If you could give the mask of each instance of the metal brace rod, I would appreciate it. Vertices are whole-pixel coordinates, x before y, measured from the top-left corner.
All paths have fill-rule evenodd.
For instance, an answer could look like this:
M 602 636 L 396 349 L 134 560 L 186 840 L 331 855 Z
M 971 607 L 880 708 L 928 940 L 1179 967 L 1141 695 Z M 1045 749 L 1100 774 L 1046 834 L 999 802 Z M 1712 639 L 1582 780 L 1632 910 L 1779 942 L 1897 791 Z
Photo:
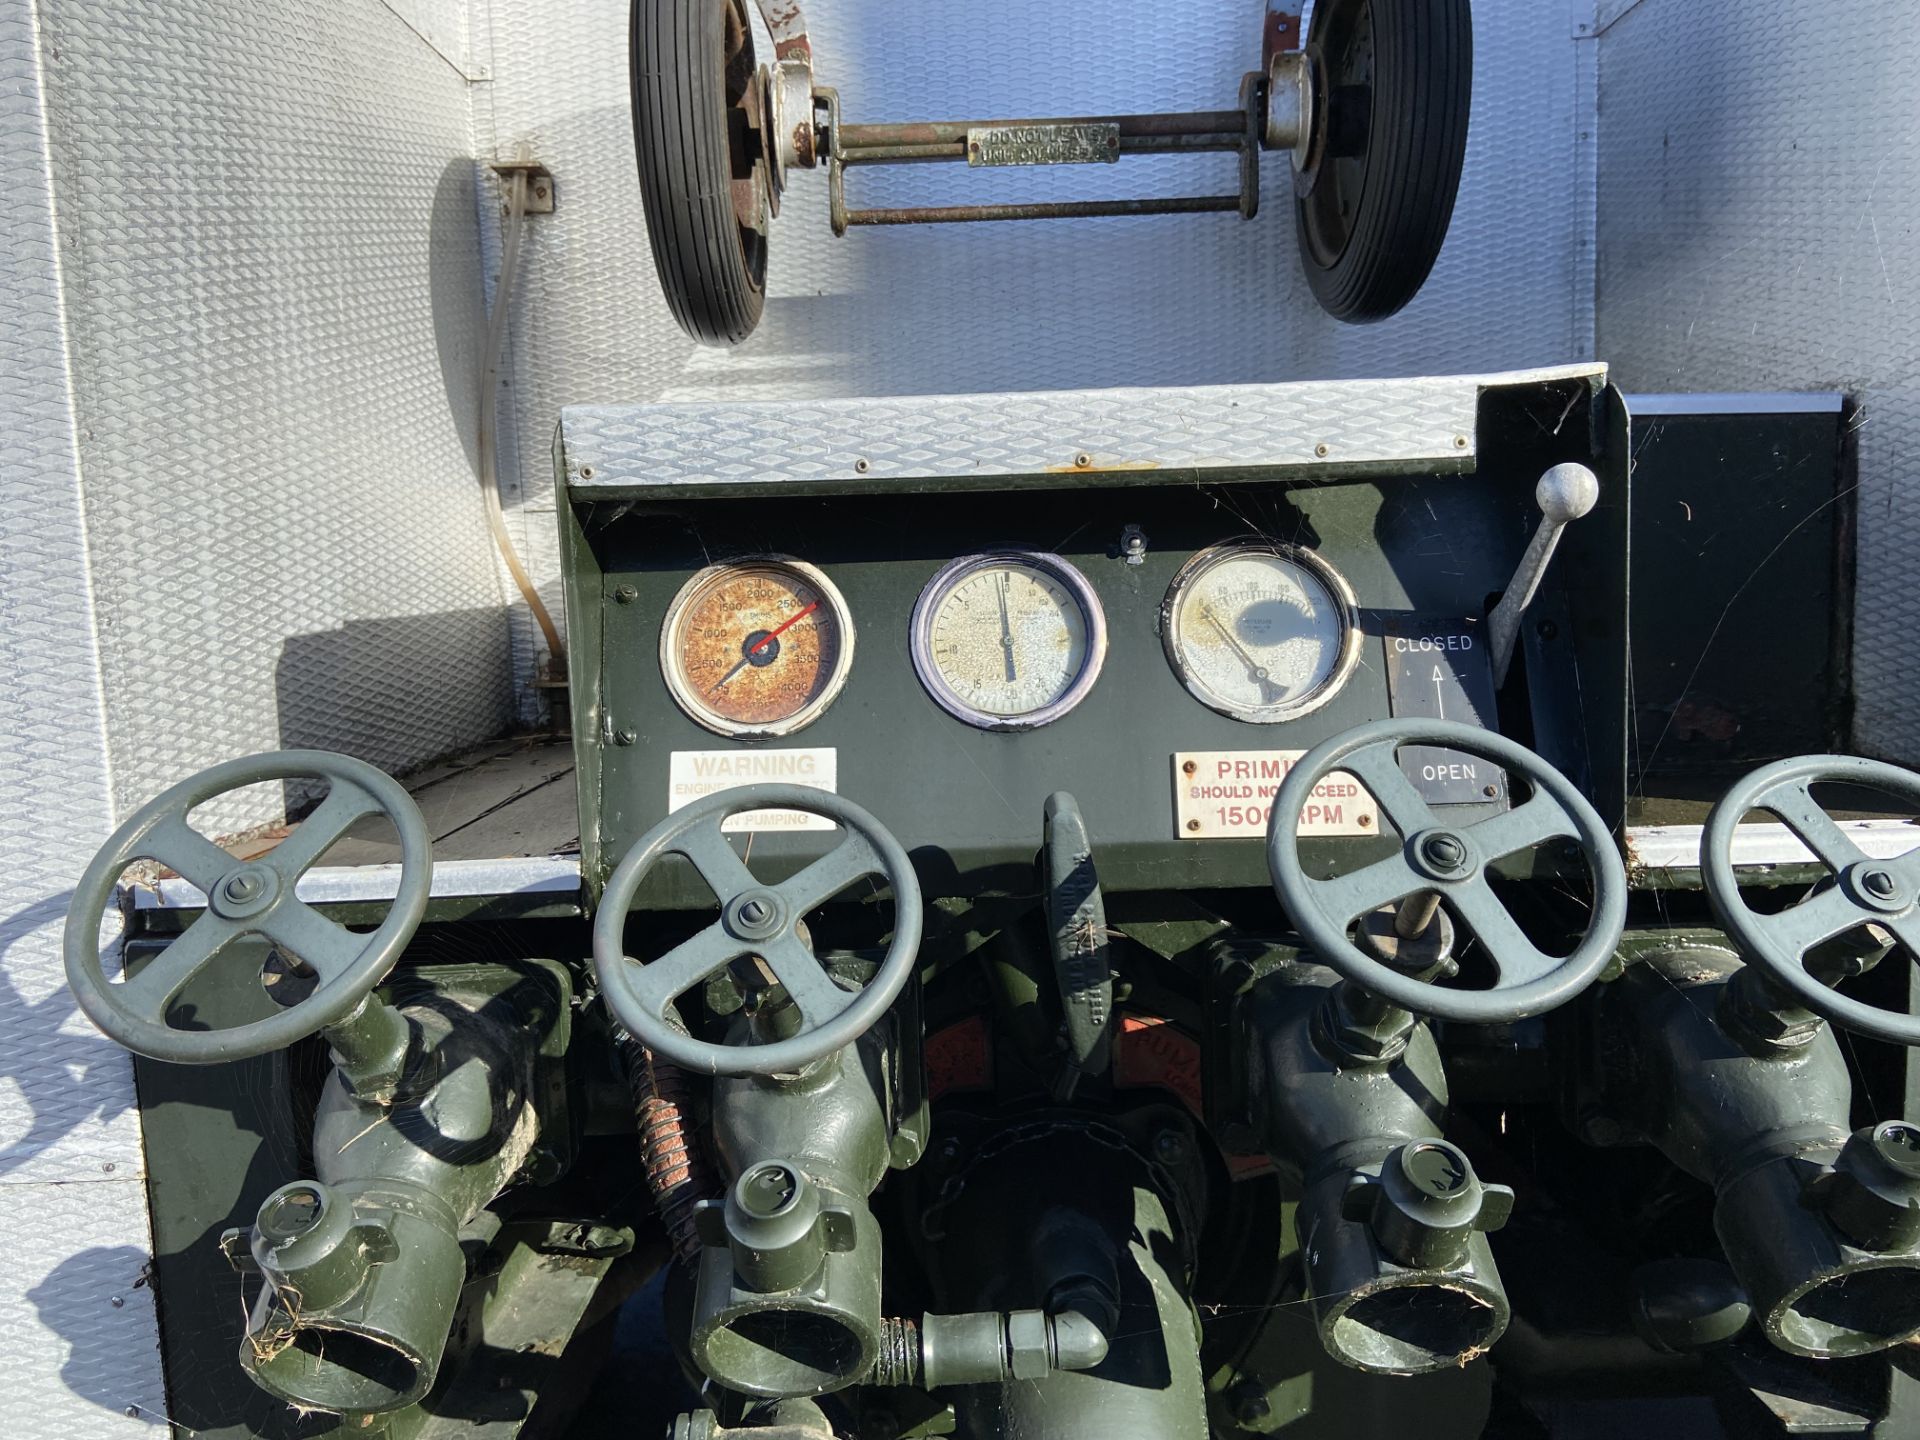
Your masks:
M 1091 218 L 1226 212 L 1239 211 L 1241 198 L 1237 196 L 1186 197 L 915 208 L 869 208 L 845 211 L 841 221 L 846 227 L 1073 218 Z
M 1064 118 L 842 125 L 837 91 L 819 86 L 814 97 L 827 111 L 829 188 L 832 230 L 838 235 L 853 227 L 1236 212 L 1251 220 L 1259 205 L 1259 154 L 1265 107 L 1265 81 L 1251 74 L 1243 86 L 1244 107 L 1234 110 Z M 1037 203 L 848 209 L 844 194 L 844 171 L 851 166 L 971 161 L 970 133 L 981 129 L 1112 126 L 1114 134 L 1110 163 L 1125 154 L 1226 152 L 1240 155 L 1241 188 L 1235 195 L 1160 197 Z
M 1247 142 L 1247 117 L 1243 110 L 1204 112 L 845 125 L 841 135 L 844 163 L 853 164 L 908 158 L 967 159 L 969 132 L 980 129 L 1112 126 L 1117 131 L 1118 151 L 1194 148 L 1239 151 Z M 1169 142 L 1186 142 L 1184 148 Z

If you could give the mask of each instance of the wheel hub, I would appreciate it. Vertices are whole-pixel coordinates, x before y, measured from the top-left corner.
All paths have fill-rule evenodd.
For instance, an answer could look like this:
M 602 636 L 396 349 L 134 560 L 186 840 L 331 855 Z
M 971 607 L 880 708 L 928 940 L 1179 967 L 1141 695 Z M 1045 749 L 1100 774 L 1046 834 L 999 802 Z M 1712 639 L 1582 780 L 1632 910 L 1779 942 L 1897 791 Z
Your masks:
M 1428 878 L 1436 880 L 1453 880 L 1470 876 L 1475 868 L 1475 860 L 1470 846 L 1464 837 L 1454 832 L 1435 829 L 1420 836 L 1412 848 L 1415 867 Z
M 1910 907 L 1915 899 L 1912 889 L 1891 870 L 1881 863 L 1868 861 L 1849 868 L 1844 877 L 1845 888 L 1863 905 L 1879 913 L 1896 914 Z
M 231 872 L 215 885 L 208 898 L 210 908 L 223 918 L 234 920 L 246 919 L 257 915 L 269 907 L 279 898 L 280 886 L 277 874 L 269 867 L 258 865 L 245 865 Z
M 765 940 L 778 933 L 785 923 L 786 908 L 777 895 L 770 891 L 758 890 L 747 892 L 735 899 L 726 911 L 726 924 L 729 931 L 738 938 L 746 940 Z
M 594 922 L 592 957 L 610 1013 L 640 1042 L 665 1059 L 712 1075 L 792 1076 L 853 1044 L 886 1013 L 912 978 L 921 934 L 921 898 L 912 862 L 896 840 L 868 812 L 832 793 L 792 784 L 756 784 L 706 795 L 661 822 L 635 842 L 608 879 Z M 882 876 L 893 895 L 893 936 L 876 973 L 857 991 L 840 984 L 811 951 L 800 918 L 842 892 L 861 875 Z M 798 1027 L 781 1034 L 771 1025 L 752 1043 L 718 1043 L 695 1039 L 666 1015 L 674 1000 L 748 957 L 755 957 L 769 985 L 782 985 L 793 1004 L 779 1013 Z M 652 867 L 669 852 L 683 856 L 721 900 L 719 916 L 654 965 L 627 955 L 624 930 L 636 895 Z M 756 881 L 729 848 L 721 826 L 739 813 L 770 809 L 822 816 L 848 833 L 839 846 L 774 887 Z

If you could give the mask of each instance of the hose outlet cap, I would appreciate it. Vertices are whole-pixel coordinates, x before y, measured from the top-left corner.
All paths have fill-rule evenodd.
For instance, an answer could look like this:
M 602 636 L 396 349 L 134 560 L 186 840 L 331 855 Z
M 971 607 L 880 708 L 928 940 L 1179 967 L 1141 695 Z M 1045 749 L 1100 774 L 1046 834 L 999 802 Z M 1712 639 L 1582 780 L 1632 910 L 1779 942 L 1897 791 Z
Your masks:
M 1383 1251 L 1398 1263 L 1409 1268 L 1442 1268 L 1457 1265 L 1465 1258 L 1473 1233 L 1494 1231 L 1506 1224 L 1515 1200 L 1510 1187 L 1481 1183 L 1463 1150 L 1438 1138 L 1410 1141 L 1391 1152 L 1382 1163 L 1378 1175 L 1355 1173 L 1342 1199 L 1342 1216 L 1366 1224 Z
M 844 1207 L 828 1204 L 820 1189 L 793 1161 L 766 1159 L 743 1170 L 723 1202 L 704 1202 L 696 1213 L 696 1223 L 706 1244 L 731 1248 L 737 1280 L 751 1290 L 768 1293 L 808 1288 L 817 1278 L 829 1252 L 851 1249 L 856 1240 L 854 1218 Z
M 1920 1126 L 1894 1119 L 1853 1133 L 1830 1168 L 1813 1179 L 1802 1193 L 1803 1202 L 1824 1213 L 1837 1230 L 1858 1248 L 1880 1253 L 1913 1248 L 1920 1240 Z

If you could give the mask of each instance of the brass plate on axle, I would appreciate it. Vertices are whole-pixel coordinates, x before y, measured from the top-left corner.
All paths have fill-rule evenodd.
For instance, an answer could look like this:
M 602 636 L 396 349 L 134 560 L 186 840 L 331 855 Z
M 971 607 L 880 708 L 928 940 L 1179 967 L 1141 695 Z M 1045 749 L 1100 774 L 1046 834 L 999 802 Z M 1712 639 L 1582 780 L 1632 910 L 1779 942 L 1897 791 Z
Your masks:
M 967 133 L 967 159 L 971 167 L 995 167 L 1070 164 L 1117 163 L 1120 156 L 1119 124 L 1108 122 L 1009 125 L 970 128 Z

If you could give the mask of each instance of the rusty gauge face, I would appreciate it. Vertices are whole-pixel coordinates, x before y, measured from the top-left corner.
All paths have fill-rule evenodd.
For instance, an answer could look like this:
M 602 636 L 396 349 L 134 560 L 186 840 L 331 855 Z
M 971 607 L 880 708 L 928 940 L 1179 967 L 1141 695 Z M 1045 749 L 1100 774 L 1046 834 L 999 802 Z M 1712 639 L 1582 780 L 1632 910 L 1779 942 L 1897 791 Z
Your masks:
M 853 659 L 854 627 L 843 597 L 819 569 L 786 556 L 770 557 L 712 565 L 693 576 L 675 597 L 661 629 L 660 664 L 671 695 L 688 716 L 713 732 L 732 737 L 783 736 L 804 728 L 826 711 L 845 684 Z
M 1162 606 L 1161 631 L 1166 655 L 1177 676 L 1195 697 L 1214 710 L 1248 723 L 1278 723 L 1307 713 L 1333 697 L 1349 677 L 1359 656 L 1360 640 L 1353 593 L 1344 578 L 1311 550 L 1251 539 L 1212 547 L 1195 554 L 1177 575 Z
M 1026 730 L 1057 720 L 1085 698 L 1098 678 L 1106 650 L 1105 619 L 1097 598 L 1081 572 L 1056 555 L 1023 550 L 967 555 L 948 564 L 926 585 L 915 608 L 910 645 L 916 671 L 931 697 L 949 713 L 975 727 L 988 730 Z

